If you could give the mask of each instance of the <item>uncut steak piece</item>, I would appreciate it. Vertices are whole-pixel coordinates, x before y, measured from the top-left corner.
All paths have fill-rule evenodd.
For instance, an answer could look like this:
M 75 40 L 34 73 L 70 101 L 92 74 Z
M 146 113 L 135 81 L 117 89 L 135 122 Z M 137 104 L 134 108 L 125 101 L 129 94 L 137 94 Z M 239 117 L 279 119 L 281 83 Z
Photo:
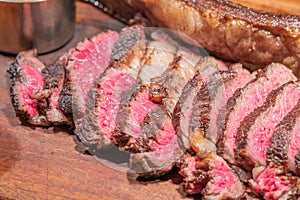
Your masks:
M 256 108 L 262 106 L 266 99 L 268 94 L 274 89 L 275 89 L 287 82 L 296 79 L 291 70 L 284 66 L 280 64 L 273 63 L 265 68 L 257 71 L 256 78 L 251 81 L 244 87 L 236 91 L 232 97 L 228 101 L 226 105 L 225 122 L 220 129 L 221 133 L 219 133 L 220 138 L 218 144 L 218 154 L 225 158 L 229 162 L 233 164 L 236 163 L 234 155 L 235 150 L 237 146 L 237 130 L 244 118 L 249 114 Z
M 213 153 L 211 153 L 206 157 L 202 159 L 196 156 L 192 157 L 187 157 L 183 162 L 179 173 L 184 177 L 184 187 L 185 191 L 189 194 L 193 194 L 200 193 L 203 195 L 203 199 L 241 199 L 245 192 L 245 188 L 243 184 L 238 177 L 230 167 L 225 161 L 224 159 L 220 157 Z
M 261 198 L 268 200 L 281 199 L 297 199 L 297 187 L 298 177 L 296 177 L 291 174 L 287 174 L 283 168 L 279 168 L 272 166 L 268 166 L 268 167 L 253 180 L 253 179 L 249 180 L 249 185 L 251 186 L 253 193 L 257 194 Z
M 300 146 L 300 100 L 297 103 L 297 104 L 289 114 L 285 116 L 283 120 L 277 125 L 271 138 L 269 147 L 267 151 L 267 164 L 272 163 L 279 167 L 283 167 L 287 171 L 291 171 L 299 175 L 299 164 L 297 168 L 297 155 L 299 154 Z
M 65 77 L 65 67 L 67 63 L 68 59 L 67 52 L 58 58 L 58 60 L 49 66 L 42 70 L 45 81 L 45 84 L 43 90 L 37 93 L 32 97 L 38 101 L 38 105 L 39 111 L 45 115 L 47 120 L 50 124 L 58 125 L 67 124 L 72 125 L 73 121 L 72 120 L 72 116 L 66 114 L 60 110 L 59 104 L 59 100 L 60 94 L 63 88 Z
M 85 100 L 88 98 L 88 92 L 90 88 L 93 84 L 96 78 L 98 78 L 110 64 L 112 51 L 115 44 L 118 40 L 118 33 L 111 31 L 106 31 L 83 41 L 77 44 L 76 48 L 69 50 L 69 55 L 68 62 L 66 68 L 66 76 L 64 86 L 60 95 L 59 102 L 59 106 L 62 111 L 66 114 L 73 114 L 74 122 L 81 118 L 86 106 Z
M 37 54 L 35 50 L 30 50 L 32 51 L 20 52 L 17 56 L 15 62 L 11 64 L 7 72 L 9 75 L 12 82 L 10 89 L 10 94 L 13 106 L 15 110 L 16 114 L 22 122 L 27 122 L 34 125 L 43 126 L 49 126 L 50 123 L 47 120 L 45 116 L 40 113 L 38 107 L 38 103 L 36 99 L 32 98 L 36 93 L 41 91 L 44 87 L 45 81 L 42 71 L 46 66 L 37 58 Z
M 119 108 L 122 93 L 130 89 L 137 81 L 137 76 L 142 64 L 142 58 L 145 54 L 146 42 L 143 31 L 139 29 L 131 30 L 133 29 L 123 29 L 119 37 L 120 38 L 113 51 L 112 59 L 113 59 L 112 63 L 95 82 L 89 93 L 89 98 L 87 101 L 87 108 L 81 126 L 78 126 L 75 132 L 81 141 L 86 145 L 90 145 L 97 144 L 97 149 L 105 147 L 111 143 L 113 133 L 116 127 L 116 118 Z
M 250 170 L 256 166 L 266 166 L 266 153 L 268 148 L 270 144 L 270 138 L 272 137 L 274 130 L 276 126 L 296 105 L 300 98 L 300 81 L 291 81 L 272 91 L 268 96 L 263 106 L 257 108 L 247 116 L 244 119 L 240 124 L 237 133 L 237 148 L 235 153 L 238 164 L 246 169 Z

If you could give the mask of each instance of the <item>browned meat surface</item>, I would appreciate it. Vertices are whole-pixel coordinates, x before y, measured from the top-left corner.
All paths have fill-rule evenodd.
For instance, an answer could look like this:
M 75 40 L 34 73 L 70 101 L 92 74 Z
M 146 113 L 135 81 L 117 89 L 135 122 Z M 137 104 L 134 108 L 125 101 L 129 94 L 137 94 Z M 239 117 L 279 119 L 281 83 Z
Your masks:
M 16 114 L 23 122 L 27 122 L 34 125 L 41 126 L 49 126 L 49 123 L 44 115 L 39 111 L 38 106 L 38 101 L 33 98 L 36 93 L 41 91 L 44 87 L 45 81 L 42 71 L 45 69 L 45 65 L 35 56 L 37 56 L 36 51 L 32 51 L 22 52 L 19 53 L 14 63 L 11 64 L 8 70 L 9 75 L 12 82 L 10 89 L 11 100 L 15 110 Z
M 238 61 L 252 69 L 256 69 L 274 62 L 279 62 L 284 64 L 291 68 L 295 72 L 299 74 L 299 64 L 300 41 L 299 32 L 300 22 L 299 17 L 295 16 L 265 13 L 236 4 L 226 0 L 148 0 L 122 0 L 117 3 L 113 0 L 100 0 L 100 2 L 107 6 L 112 13 L 118 13 L 122 18 L 127 20 L 137 13 L 141 14 L 148 19 L 147 23 L 152 26 L 161 26 L 185 33 L 198 42 L 202 46 L 216 55 L 224 59 Z
M 237 143 L 236 158 L 239 164 L 246 169 L 250 170 L 256 166 L 266 166 L 266 158 L 267 150 L 270 144 L 270 139 L 272 136 L 275 128 L 277 124 L 281 122 L 284 117 L 295 107 L 297 103 L 300 98 L 300 82 L 288 82 L 282 86 L 272 91 L 268 96 L 264 105 L 255 109 L 254 111 L 244 118 L 239 127 L 237 133 Z
M 300 130 L 300 101 L 298 101 L 297 104 L 289 114 L 279 123 L 274 131 L 273 135 L 270 140 L 270 144 L 267 153 L 267 163 L 272 163 L 280 167 L 284 167 L 286 171 L 291 171 L 299 174 L 299 170 L 297 170 L 297 155 L 299 155 L 300 146 L 299 141 L 300 133 L 299 128 Z

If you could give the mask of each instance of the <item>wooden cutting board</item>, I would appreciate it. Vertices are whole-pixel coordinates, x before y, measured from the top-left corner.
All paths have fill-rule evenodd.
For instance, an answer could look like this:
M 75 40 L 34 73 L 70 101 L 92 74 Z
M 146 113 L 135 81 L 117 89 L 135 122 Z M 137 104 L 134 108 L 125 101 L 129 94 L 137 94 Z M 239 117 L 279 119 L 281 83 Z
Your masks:
M 144 182 L 130 181 L 126 173 L 112 168 L 108 167 L 91 156 L 82 154 L 75 150 L 75 143 L 74 136 L 70 134 L 71 130 L 55 128 L 46 129 L 23 126 L 15 116 L 9 97 L 9 82 L 6 71 L 10 63 L 14 60 L 14 56 L 0 54 L 0 156 L 0 199 L 138 199 L 150 200 L 159 199 L 193 199 L 194 197 L 186 198 L 180 191 L 180 184 L 178 184 L 178 177 L 165 176 L 160 180 Z M 77 17 L 76 31 L 72 40 L 63 48 L 39 57 L 46 63 L 50 63 L 63 51 L 72 47 L 84 38 L 98 33 L 106 29 L 119 30 L 124 25 L 102 13 L 102 12 L 88 4 L 77 1 Z M 298 0 L 282 1 L 288 3 L 285 5 L 295 5 L 288 8 L 294 8 L 292 11 L 299 15 L 300 12 Z
M 153 199 L 179 199 L 183 198 L 179 190 L 179 185 L 173 183 L 172 179 L 165 178 L 165 180 L 150 182 L 135 182 L 129 181 L 126 172 L 124 172 L 110 168 L 98 161 L 92 156 L 79 153 L 75 150 L 74 136 L 70 134 L 72 130 L 63 130 L 55 128 L 44 129 L 40 128 L 32 128 L 21 125 L 20 121 L 16 117 L 9 98 L 9 85 L 6 71 L 10 63 L 14 60 L 14 56 L 0 55 L 0 155 L 0 199 L 92 199 Z M 45 63 L 50 63 L 63 51 L 72 47 L 84 38 L 98 33 L 106 29 L 118 30 L 125 25 L 117 21 L 112 19 L 93 6 L 77 1 L 77 20 L 76 31 L 74 37 L 64 48 L 49 54 L 40 57 Z

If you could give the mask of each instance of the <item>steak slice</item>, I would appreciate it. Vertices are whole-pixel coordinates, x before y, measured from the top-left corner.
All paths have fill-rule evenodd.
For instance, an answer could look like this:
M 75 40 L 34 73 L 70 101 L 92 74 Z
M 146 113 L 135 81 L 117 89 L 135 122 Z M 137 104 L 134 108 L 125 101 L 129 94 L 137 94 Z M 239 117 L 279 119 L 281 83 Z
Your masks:
M 298 199 L 296 198 L 297 190 L 297 184 L 298 178 L 284 172 L 283 168 L 277 168 L 272 166 L 268 166 L 255 180 L 249 180 L 249 183 L 255 193 L 268 200 L 275 199 Z
M 32 97 L 38 100 L 39 111 L 45 115 L 48 121 L 52 124 L 56 125 L 60 125 L 65 124 L 72 125 L 73 121 L 72 120 L 72 116 L 66 114 L 60 110 L 59 103 L 59 98 L 63 88 L 65 77 L 65 67 L 68 60 L 68 56 L 66 53 L 60 56 L 58 60 L 51 65 L 43 69 L 43 73 L 45 81 L 44 89 L 36 94 Z
M 46 66 L 36 57 L 37 55 L 35 50 L 30 50 L 32 51 L 20 52 L 17 56 L 15 62 L 11 64 L 7 72 L 10 76 L 12 83 L 10 89 L 10 94 L 13 106 L 17 115 L 21 121 L 30 123 L 31 124 L 39 126 L 49 126 L 49 122 L 47 120 L 45 116 L 40 113 L 38 107 L 38 103 L 36 99 L 32 98 L 36 93 L 41 91 L 44 87 L 45 81 L 42 71 Z
M 181 95 L 183 89 L 187 82 L 194 76 L 196 72 L 196 68 L 181 56 L 176 56 L 173 61 L 170 63 L 168 68 L 161 76 L 153 78 L 150 87 L 150 96 L 153 101 L 157 103 L 161 103 L 166 109 L 168 113 L 172 114 L 175 106 Z
M 144 120 L 142 127 L 142 132 L 139 142 L 140 140 L 141 149 L 146 147 L 148 152 L 136 153 L 132 153 L 130 159 L 130 168 L 141 176 L 146 177 L 154 177 L 162 175 L 170 171 L 176 162 L 183 154 L 178 144 L 178 140 L 170 119 L 166 111 L 163 107 L 159 106 L 147 114 L 147 116 Z
M 117 44 L 116 47 L 117 49 L 120 42 L 125 49 L 126 53 L 124 53 L 115 60 L 95 82 L 94 86 L 91 88 L 87 102 L 87 109 L 81 125 L 75 131 L 82 142 L 86 145 L 91 145 L 96 144 L 99 149 L 111 144 L 112 134 L 116 127 L 116 119 L 120 104 L 122 93 L 130 89 L 137 81 L 137 75 L 142 65 L 141 60 L 145 52 L 145 37 L 141 35 L 136 38 L 131 38 L 131 35 L 126 34 L 132 34 L 132 30 L 124 30 L 120 35 L 120 39 Z M 140 30 L 136 30 L 143 34 Z
M 140 152 L 149 151 L 147 146 L 143 145 L 142 139 L 142 127 L 144 120 L 147 116 L 147 114 L 159 107 L 159 105 L 152 102 L 149 96 L 148 87 L 137 84 L 128 91 L 124 93 L 122 97 L 119 111 L 117 117 L 117 126 L 113 136 L 116 140 L 116 142 L 121 149 L 125 151 Z
M 299 144 L 300 138 L 300 99 L 297 104 L 289 114 L 277 125 L 271 138 L 269 147 L 267 151 L 267 163 L 272 163 L 279 167 L 284 167 L 287 171 L 291 171 L 299 175 L 299 171 L 297 172 L 296 160 L 298 153 L 300 149 L 300 142 Z
M 123 17 L 137 13 L 144 15 L 150 23 L 150 26 L 160 26 L 184 33 L 191 37 L 207 50 L 224 59 L 233 60 L 244 64 L 248 63 L 247 67 L 251 68 L 251 70 L 255 70 L 259 67 L 265 66 L 273 62 L 278 62 L 286 65 L 298 74 L 299 64 L 299 46 L 294 44 L 299 44 L 300 38 L 299 34 L 300 20 L 298 16 L 294 16 L 282 14 L 267 13 L 252 9 L 227 0 L 163 0 L 159 1 L 153 0 L 122 0 L 117 4 L 112 0 L 99 0 L 107 7 L 113 9 L 112 13 L 120 13 Z M 127 12 L 124 12 L 125 8 Z
M 73 114 L 74 120 L 76 121 L 81 118 L 86 106 L 85 100 L 88 98 L 88 92 L 90 88 L 93 84 L 96 78 L 100 76 L 109 65 L 111 61 L 111 56 L 113 48 L 118 40 L 118 34 L 113 31 L 106 31 L 83 41 L 83 42 L 78 43 L 77 47 L 69 51 L 69 57 L 68 62 L 66 68 L 66 77 L 59 101 L 60 108 L 64 113 L 69 114 Z
M 180 170 L 180 174 L 184 176 L 184 181 L 185 191 L 190 194 L 194 194 L 200 192 L 202 193 L 204 199 L 241 199 L 245 192 L 245 188 L 243 184 L 238 177 L 226 162 L 220 157 L 213 153 L 211 153 L 205 158 L 201 159 L 198 157 L 188 158 L 184 164 L 187 167 Z
M 233 164 L 236 163 L 234 155 L 235 150 L 237 146 L 237 130 L 244 118 L 249 114 L 256 108 L 262 106 L 266 99 L 268 94 L 274 89 L 291 80 L 295 80 L 296 78 L 291 71 L 286 67 L 282 65 L 274 63 L 261 70 L 258 70 L 257 74 L 255 79 L 248 83 L 245 87 L 240 89 L 235 92 L 233 96 L 229 99 L 226 105 L 225 122 L 220 130 L 220 139 L 218 145 L 218 154 L 223 156 L 227 161 Z
M 266 156 L 267 150 L 270 144 L 270 138 L 272 137 L 274 130 L 276 126 L 296 105 L 300 98 L 300 81 L 295 82 L 291 81 L 272 91 L 268 96 L 265 103 L 260 107 L 257 108 L 247 116 L 244 119 L 240 124 L 237 133 L 237 140 L 236 159 L 239 164 L 246 169 L 251 170 L 254 166 L 266 165 Z

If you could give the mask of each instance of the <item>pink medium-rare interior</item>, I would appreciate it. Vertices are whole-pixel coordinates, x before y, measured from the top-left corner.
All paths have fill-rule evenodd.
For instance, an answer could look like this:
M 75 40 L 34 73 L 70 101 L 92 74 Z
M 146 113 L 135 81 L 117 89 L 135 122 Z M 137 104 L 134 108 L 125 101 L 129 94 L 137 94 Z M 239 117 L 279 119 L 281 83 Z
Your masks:
M 291 80 L 294 80 L 295 78 L 292 73 L 287 72 L 286 70 L 282 72 L 281 67 L 277 67 L 278 71 L 273 73 L 272 75 L 268 75 L 268 78 L 261 78 L 257 81 L 253 83 L 246 85 L 248 89 L 239 99 L 235 107 L 235 111 L 231 113 L 226 124 L 227 126 L 225 131 L 224 138 L 226 144 L 225 150 L 227 155 L 232 158 L 234 157 L 234 150 L 237 144 L 237 130 L 244 118 L 249 114 L 256 108 L 262 106 L 265 101 L 267 96 L 273 89 L 277 88 L 284 83 Z
M 300 97 L 300 88 L 294 87 L 288 87 L 284 93 L 282 98 L 278 97 L 279 102 L 275 104 L 274 108 L 271 108 L 269 112 L 260 116 L 255 125 L 251 129 L 251 133 L 253 130 L 253 135 L 247 135 L 252 138 L 249 142 L 248 148 L 250 148 L 250 154 L 254 160 L 258 161 L 261 165 L 266 165 L 266 152 L 269 146 L 270 138 L 272 137 L 274 130 L 276 126 L 294 107 L 297 103 Z
M 102 90 L 104 93 L 98 109 L 100 110 L 98 119 L 101 132 L 109 137 L 111 137 L 111 136 L 113 132 L 116 127 L 116 117 L 119 109 L 121 97 L 122 92 L 128 90 L 135 83 L 135 79 L 128 73 L 117 73 L 112 75 L 108 74 L 102 86 Z
M 35 94 L 43 89 L 44 83 L 45 82 L 42 73 L 33 68 L 26 64 L 23 64 L 24 76 L 26 84 L 27 85 L 22 85 L 22 88 L 18 88 L 21 90 L 20 91 L 21 98 L 19 98 L 20 101 L 24 101 L 22 103 L 24 107 L 24 111 L 25 110 L 29 113 L 30 117 L 34 117 L 39 115 L 38 109 L 37 106 L 37 101 L 36 99 L 32 99 L 31 96 L 35 95 Z
M 223 192 L 225 190 L 232 192 L 234 192 L 235 187 L 236 183 L 238 180 L 235 176 L 231 169 L 224 160 L 218 160 L 220 159 L 216 160 L 215 160 L 213 165 L 211 165 L 212 167 L 213 172 L 214 176 L 213 177 L 210 181 L 210 191 L 214 191 L 214 194 L 218 195 L 219 194 Z
M 141 133 L 141 126 L 144 120 L 148 113 L 149 112 L 156 107 L 158 106 L 150 100 L 152 99 L 150 99 L 147 91 L 141 91 L 143 92 L 139 92 L 135 99 L 135 102 L 132 104 L 129 119 L 131 119 L 131 123 L 130 129 L 131 127 L 131 132 L 135 134 L 135 136 L 139 136 Z
M 155 151 L 161 148 L 162 148 L 167 145 L 176 138 L 177 140 L 176 133 L 172 124 L 171 120 L 167 120 L 167 121 L 164 126 L 163 129 L 156 138 L 155 142 L 153 142 L 151 147 L 153 148 L 153 151 Z
M 299 153 L 300 147 L 300 123 L 296 123 L 294 129 L 291 131 L 295 134 L 292 135 L 290 144 L 288 150 L 288 157 L 289 167 L 290 167 L 292 171 L 296 172 L 295 165 L 295 156 Z
M 111 55 L 114 45 L 118 40 L 118 33 L 110 31 L 99 35 L 91 42 L 87 40 L 83 42 L 79 48 L 79 51 L 74 52 L 74 57 L 75 61 L 74 65 L 74 69 L 77 76 L 76 83 L 80 87 L 83 94 L 84 99 L 88 99 L 88 92 L 90 88 L 93 84 L 96 79 L 100 76 L 109 65 L 111 61 Z
M 255 181 L 251 180 L 250 182 L 252 186 L 258 193 L 263 194 L 263 196 L 267 199 L 278 199 L 284 194 L 290 190 L 290 185 L 288 181 L 279 176 L 275 168 L 268 167 L 259 175 Z

